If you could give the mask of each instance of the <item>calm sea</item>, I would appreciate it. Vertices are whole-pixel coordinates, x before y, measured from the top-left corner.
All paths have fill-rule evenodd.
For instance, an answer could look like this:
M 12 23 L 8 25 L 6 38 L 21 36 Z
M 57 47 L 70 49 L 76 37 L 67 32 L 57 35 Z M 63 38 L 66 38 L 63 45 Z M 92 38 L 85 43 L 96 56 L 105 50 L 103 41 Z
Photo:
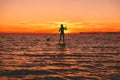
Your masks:
M 65 37 L 66 39 L 65 44 L 59 44 L 59 35 L 55 34 L 4 34 L 0 34 L 0 80 L 120 80 L 120 33 L 112 33 L 106 34 L 101 33 L 97 34 L 82 34 L 66 35 Z M 50 37 L 50 41 L 45 40 Z

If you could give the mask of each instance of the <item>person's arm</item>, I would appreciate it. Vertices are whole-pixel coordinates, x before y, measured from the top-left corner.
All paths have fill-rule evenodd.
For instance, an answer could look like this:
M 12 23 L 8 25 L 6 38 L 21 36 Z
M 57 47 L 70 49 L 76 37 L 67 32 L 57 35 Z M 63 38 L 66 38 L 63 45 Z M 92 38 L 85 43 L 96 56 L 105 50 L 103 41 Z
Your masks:
M 67 30 L 67 27 L 65 25 L 64 29 Z

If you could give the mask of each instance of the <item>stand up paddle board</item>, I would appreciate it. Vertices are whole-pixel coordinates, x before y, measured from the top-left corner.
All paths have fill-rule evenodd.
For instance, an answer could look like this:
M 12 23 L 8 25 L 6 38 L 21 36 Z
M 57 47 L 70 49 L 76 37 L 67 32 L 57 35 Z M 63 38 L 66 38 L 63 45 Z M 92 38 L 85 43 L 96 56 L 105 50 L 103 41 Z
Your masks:
M 58 45 L 62 46 L 66 46 L 66 43 L 64 42 L 59 42 Z

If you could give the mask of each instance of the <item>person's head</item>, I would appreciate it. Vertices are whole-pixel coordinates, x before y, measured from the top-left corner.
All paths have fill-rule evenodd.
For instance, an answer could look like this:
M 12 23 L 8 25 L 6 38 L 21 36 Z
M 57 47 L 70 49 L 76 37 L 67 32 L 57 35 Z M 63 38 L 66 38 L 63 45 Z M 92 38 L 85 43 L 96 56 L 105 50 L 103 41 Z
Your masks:
M 63 24 L 61 24 L 61 27 L 63 27 Z

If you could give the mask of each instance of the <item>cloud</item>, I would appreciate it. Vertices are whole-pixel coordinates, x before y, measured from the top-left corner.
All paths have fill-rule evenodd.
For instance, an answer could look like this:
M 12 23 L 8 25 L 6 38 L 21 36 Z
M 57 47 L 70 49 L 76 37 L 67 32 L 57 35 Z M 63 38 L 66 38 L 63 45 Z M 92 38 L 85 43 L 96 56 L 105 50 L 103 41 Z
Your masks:
M 81 22 L 83 21 L 79 22 L 75 22 L 69 21 L 64 22 L 60 21 L 52 21 L 39 24 L 23 24 L 25 23 L 17 24 L 0 24 L 0 32 L 22 32 L 37 33 L 58 33 L 58 30 L 60 26 L 60 24 L 64 24 L 65 27 L 66 25 L 70 33 L 71 32 L 75 33 L 84 32 L 104 32 L 102 31 L 106 32 L 110 31 L 111 32 L 113 31 L 120 32 L 120 22 L 119 20 L 117 21 L 104 21 L 106 22 L 102 21 L 89 21 L 83 22 L 85 21 Z

